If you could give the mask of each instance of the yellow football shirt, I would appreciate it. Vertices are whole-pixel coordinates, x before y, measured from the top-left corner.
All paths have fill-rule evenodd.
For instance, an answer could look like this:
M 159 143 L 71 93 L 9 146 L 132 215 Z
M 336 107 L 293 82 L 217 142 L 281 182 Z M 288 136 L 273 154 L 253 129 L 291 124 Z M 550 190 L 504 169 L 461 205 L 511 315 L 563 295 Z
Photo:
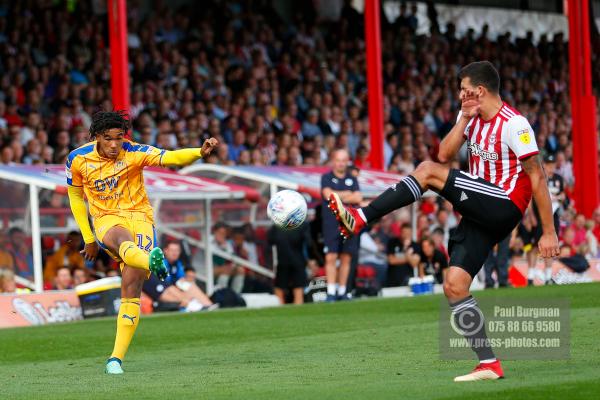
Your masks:
M 153 212 L 144 185 L 143 168 L 147 166 L 162 166 L 162 157 L 166 151 L 151 146 L 139 144 L 126 140 L 122 144 L 122 149 L 116 159 L 109 159 L 100 156 L 96 149 L 96 140 L 74 150 L 69 154 L 66 165 L 67 183 L 72 186 L 82 187 L 87 198 L 89 206 L 89 214 L 95 219 L 105 215 L 116 215 L 132 219 L 139 219 L 153 223 Z

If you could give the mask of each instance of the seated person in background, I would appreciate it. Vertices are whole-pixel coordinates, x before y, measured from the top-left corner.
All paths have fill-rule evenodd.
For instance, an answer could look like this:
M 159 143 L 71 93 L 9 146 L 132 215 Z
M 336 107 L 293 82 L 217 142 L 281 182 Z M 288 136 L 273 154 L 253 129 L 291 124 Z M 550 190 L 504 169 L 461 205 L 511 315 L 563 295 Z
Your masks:
M 234 291 L 240 293 L 243 287 L 244 279 L 243 269 L 235 266 L 232 262 L 215 254 L 213 255 L 214 277 L 217 288 L 231 287 Z M 225 223 L 217 222 L 213 228 L 213 236 L 211 242 L 212 246 L 230 254 L 234 254 L 234 249 L 232 244 L 228 239 L 228 227 Z
M 201 281 L 197 274 L 197 271 L 192 267 L 185 267 L 184 272 L 184 277 L 180 279 L 188 282 L 195 283 L 202 291 L 206 291 L 206 287 L 205 283 Z
M 193 312 L 205 310 L 210 311 L 218 307 L 208 297 L 195 283 L 183 278 L 179 279 L 175 284 L 167 281 L 161 282 L 153 273 L 148 280 L 144 281 L 143 288 L 143 292 L 151 298 L 153 302 L 172 303 L 176 303 L 179 308 L 187 312 Z
M 243 292 L 248 293 L 271 292 L 270 281 L 264 278 L 250 269 L 242 266 L 234 267 L 234 278 L 231 283 L 231 289 L 239 293 Z M 258 258 L 256 244 L 246 240 L 245 232 L 243 227 L 239 227 L 234 229 L 232 237 L 232 244 L 235 255 L 251 262 L 258 265 Z
M 56 275 L 54 279 L 54 285 L 53 290 L 67 290 L 73 288 L 73 281 L 71 271 L 69 267 L 63 266 L 57 270 Z
M 427 275 L 434 275 L 436 283 L 442 284 L 445 278 L 448 266 L 448 259 L 440 250 L 436 249 L 435 244 L 432 238 L 426 237 L 421 240 L 420 245 L 421 251 L 420 251 L 419 274 L 421 278 Z
M 227 260 L 220 256 L 213 254 L 213 264 L 216 288 L 230 287 L 229 286 L 231 279 L 233 285 L 241 290 L 244 285 L 244 275 L 239 276 L 235 273 L 236 269 L 231 261 Z M 221 222 L 217 222 L 213 227 L 213 233 L 211 242 L 211 246 L 230 254 L 233 254 L 233 247 L 231 243 L 227 238 L 229 227 L 225 224 Z M 233 279 L 231 275 L 236 275 Z
M 73 286 L 76 286 L 87 282 L 90 281 L 89 274 L 87 269 L 77 268 L 75 268 L 72 273 L 73 277 Z
M 4 268 L 14 270 L 14 261 L 12 256 L 9 251 L 5 250 L 8 244 L 8 236 L 4 231 L 0 231 L 0 268 Z
M 444 254 L 448 259 L 449 256 L 445 244 L 448 241 L 444 239 L 445 235 L 443 230 L 440 228 L 435 228 L 431 233 L 430 238 L 431 236 L 431 238 L 435 244 L 435 248 Z
M 52 255 L 47 258 L 46 264 L 44 270 L 44 282 L 51 282 L 57 273 L 58 269 L 66 265 L 82 269 L 85 268 L 84 256 L 80 253 L 82 242 L 81 234 L 75 231 L 71 231 L 67 236 L 65 243 Z
M 373 235 L 371 231 L 364 231 L 360 236 L 358 262 L 361 265 L 367 265 L 373 267 L 376 272 L 376 277 L 378 288 L 384 287 L 387 275 L 388 266 L 387 263 L 387 258 L 385 253 L 386 247 L 381 241 L 378 236 Z
M 408 222 L 402 225 L 400 237 L 392 237 L 388 242 L 387 248 L 388 264 L 388 274 L 386 282 L 386 286 L 390 287 L 401 286 L 406 286 L 410 277 L 414 277 L 414 269 L 417 267 L 420 260 L 419 253 L 420 253 L 419 246 L 412 239 L 412 227 Z
M 14 227 L 9 230 L 9 236 L 10 242 L 6 249 L 10 251 L 13 258 L 15 266 L 15 273 L 20 276 L 28 279 L 33 280 L 33 257 L 29 240 L 28 239 L 23 230 L 17 227 Z
M 16 292 L 17 288 L 16 287 L 16 283 L 14 277 L 14 273 L 12 269 L 4 268 L 0 268 L 0 293 L 12 293 Z
M 165 265 L 166 265 L 170 275 L 165 279 L 165 282 L 174 283 L 185 276 L 183 263 L 180 259 L 182 252 L 182 250 L 180 242 L 173 240 L 174 241 L 169 241 L 164 245 L 163 250 L 165 258 Z
M 234 249 L 234 253 L 240 257 L 245 259 L 253 263 L 258 264 L 258 260 L 257 249 L 256 244 L 248 241 L 246 239 L 245 231 L 243 227 L 239 227 L 234 229 L 232 237 L 232 244 Z

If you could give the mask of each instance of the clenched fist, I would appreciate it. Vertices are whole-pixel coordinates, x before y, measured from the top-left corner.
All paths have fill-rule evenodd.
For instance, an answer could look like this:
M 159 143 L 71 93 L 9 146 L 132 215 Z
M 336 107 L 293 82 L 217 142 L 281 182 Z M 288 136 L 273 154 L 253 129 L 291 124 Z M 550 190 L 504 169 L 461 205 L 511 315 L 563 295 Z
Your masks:
M 204 157 L 208 156 L 212 151 L 219 143 L 217 139 L 212 137 L 210 138 L 205 140 L 203 144 L 201 150 L 203 158 Z

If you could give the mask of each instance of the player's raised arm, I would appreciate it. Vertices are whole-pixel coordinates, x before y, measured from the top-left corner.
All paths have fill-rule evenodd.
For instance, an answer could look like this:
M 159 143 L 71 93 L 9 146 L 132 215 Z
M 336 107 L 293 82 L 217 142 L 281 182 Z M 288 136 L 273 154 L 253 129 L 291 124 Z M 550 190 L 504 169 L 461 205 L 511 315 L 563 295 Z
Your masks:
M 461 87 L 461 99 L 462 103 L 460 112 L 455 125 L 442 141 L 439 148 L 438 155 L 438 160 L 443 163 L 450 162 L 458 152 L 466 139 L 465 133 L 469 122 L 471 119 L 479 114 L 480 105 L 477 96 L 472 92 Z
M 164 151 L 161 157 L 161 165 L 166 166 L 186 166 L 196 161 L 201 158 L 208 156 L 212 151 L 219 144 L 217 139 L 213 138 L 210 138 L 205 140 L 201 148 L 189 148 L 170 151 Z
M 542 227 L 542 235 L 538 243 L 539 251 L 540 255 L 545 258 L 557 256 L 559 252 L 558 241 L 554 226 L 552 207 L 551 200 L 546 177 L 538 156 L 539 152 L 532 129 L 528 121 L 521 115 L 513 117 L 509 122 L 508 139 L 508 144 L 510 148 L 516 155 L 520 162 L 523 169 L 530 179 L 533 197 L 538 208 L 540 218 Z
M 546 258 L 551 257 L 558 256 L 559 252 L 558 239 L 555 231 L 551 201 L 545 173 L 542 167 L 537 154 L 521 160 L 521 164 L 525 172 L 528 174 L 531 181 L 533 198 L 537 205 L 541 221 L 542 229 L 542 235 L 538 243 L 539 251 L 542 257 Z

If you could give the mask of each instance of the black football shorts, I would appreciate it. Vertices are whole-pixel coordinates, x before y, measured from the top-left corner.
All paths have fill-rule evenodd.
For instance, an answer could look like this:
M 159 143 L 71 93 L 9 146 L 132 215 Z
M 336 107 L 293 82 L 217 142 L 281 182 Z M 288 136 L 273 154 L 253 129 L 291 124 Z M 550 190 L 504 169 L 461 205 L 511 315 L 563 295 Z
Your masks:
M 455 266 L 463 268 L 473 277 L 479 272 L 492 248 L 512 231 L 522 219 L 521 210 L 509 199 L 504 190 L 482 178 L 466 173 L 457 169 L 451 169 L 446 183 L 440 194 L 453 204 L 455 210 L 461 214 L 462 218 L 456 230 L 449 239 L 448 248 L 450 255 L 450 266 Z

